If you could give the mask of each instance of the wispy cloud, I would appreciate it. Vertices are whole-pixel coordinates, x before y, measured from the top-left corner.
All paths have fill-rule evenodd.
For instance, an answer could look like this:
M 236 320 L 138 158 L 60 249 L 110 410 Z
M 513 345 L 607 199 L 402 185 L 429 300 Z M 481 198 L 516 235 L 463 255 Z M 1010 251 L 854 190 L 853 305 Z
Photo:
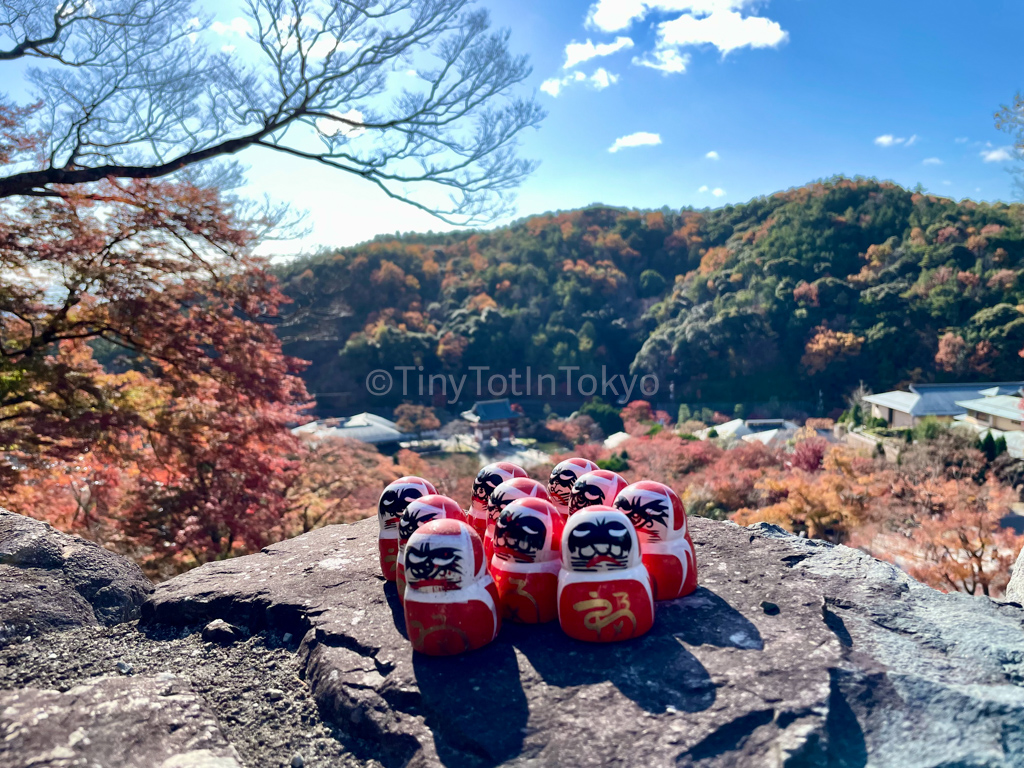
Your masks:
M 658 145 L 662 143 L 660 135 L 656 133 L 644 132 L 637 132 L 632 134 L 617 138 L 613 144 L 608 150 L 611 153 L 616 153 L 621 149 L 642 146 Z
M 605 32 L 622 31 L 652 14 L 678 14 L 673 18 L 655 23 L 656 41 L 654 50 L 633 59 L 633 64 L 657 69 L 666 73 L 685 73 L 691 54 L 681 52 L 683 48 L 707 45 L 712 45 L 724 55 L 741 48 L 775 48 L 788 41 L 788 34 L 779 23 L 766 17 L 743 13 L 766 0 L 598 0 L 591 5 L 586 18 L 587 26 Z
M 597 57 L 607 56 L 624 49 L 632 48 L 634 44 L 631 38 L 624 36 L 618 36 L 614 42 L 594 44 L 589 38 L 584 43 L 572 42 L 565 47 L 566 62 L 562 67 L 569 69 L 581 63 Z
M 243 17 L 236 17 L 227 23 L 219 21 L 214 21 L 210 26 L 210 30 L 216 34 L 221 35 L 233 34 L 246 35 L 252 31 L 252 27 L 248 20 Z
M 702 185 L 698 190 L 699 193 L 705 193 L 709 191 L 709 187 L 706 185 Z
M 708 152 L 705 156 L 707 159 L 716 160 L 720 159 L 718 152 L 713 150 Z
M 553 97 L 558 97 L 563 88 L 573 84 L 586 83 L 596 90 L 603 90 L 619 80 L 619 76 L 608 72 L 603 68 L 599 68 L 589 77 L 581 71 L 577 70 L 561 78 L 551 78 L 541 83 L 540 90 Z
M 955 139 L 955 143 L 959 144 L 963 144 L 968 142 L 970 138 L 966 137 L 959 137 Z
M 942 165 L 943 161 L 939 158 L 935 157 L 930 157 L 923 160 L 922 163 L 924 165 Z
M 897 137 L 892 134 L 885 134 L 875 138 L 874 143 L 879 146 L 888 148 L 889 147 L 902 145 L 908 147 L 914 145 L 919 137 L 915 134 L 908 138 L 904 137 Z
M 1005 162 L 1014 159 L 1013 147 L 1005 146 L 992 149 L 983 150 L 980 154 L 984 162 L 988 163 L 999 162 Z

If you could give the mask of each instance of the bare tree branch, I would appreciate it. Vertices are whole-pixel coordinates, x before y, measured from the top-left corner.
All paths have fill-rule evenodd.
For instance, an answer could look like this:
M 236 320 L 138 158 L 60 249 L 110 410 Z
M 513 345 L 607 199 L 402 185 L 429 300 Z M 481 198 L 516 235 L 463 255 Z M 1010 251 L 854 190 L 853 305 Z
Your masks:
M 473 0 L 247 0 L 245 18 L 213 29 L 194 11 L 190 0 L 61 0 L 56 9 L 41 0 L 7 0 L 0 12 L 0 61 L 37 60 L 28 75 L 44 107 L 33 116 L 48 139 L 43 161 L 25 153 L 0 174 L 0 196 L 50 196 L 55 185 L 87 184 L 111 177 L 130 179 L 163 177 L 193 165 L 259 146 L 326 165 L 368 180 L 388 194 L 458 225 L 483 223 L 509 211 L 517 187 L 536 165 L 518 156 L 521 131 L 538 125 L 544 114 L 534 100 L 514 93 L 531 71 L 525 57 L 510 54 L 508 31 L 491 32 L 486 12 L 472 9 Z

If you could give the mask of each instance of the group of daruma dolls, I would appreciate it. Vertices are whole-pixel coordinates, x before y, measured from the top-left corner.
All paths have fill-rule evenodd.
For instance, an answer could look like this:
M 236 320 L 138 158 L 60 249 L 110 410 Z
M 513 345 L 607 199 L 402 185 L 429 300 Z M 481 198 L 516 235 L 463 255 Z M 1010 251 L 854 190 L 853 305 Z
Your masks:
M 380 564 L 385 578 L 395 582 L 403 605 L 408 636 L 415 650 L 432 655 L 452 655 L 484 646 L 498 635 L 502 619 L 529 624 L 558 620 L 565 634 L 580 640 L 598 642 L 626 640 L 646 633 L 653 624 L 655 600 L 671 600 L 693 592 L 697 585 L 696 561 L 683 507 L 677 494 L 665 484 L 646 480 L 629 485 L 622 477 L 583 458 L 572 458 L 555 465 L 546 488 L 513 463 L 501 462 L 486 465 L 475 478 L 471 508 L 465 512 L 454 499 L 437 494 L 430 482 L 418 477 L 402 477 L 385 488 L 378 503 Z

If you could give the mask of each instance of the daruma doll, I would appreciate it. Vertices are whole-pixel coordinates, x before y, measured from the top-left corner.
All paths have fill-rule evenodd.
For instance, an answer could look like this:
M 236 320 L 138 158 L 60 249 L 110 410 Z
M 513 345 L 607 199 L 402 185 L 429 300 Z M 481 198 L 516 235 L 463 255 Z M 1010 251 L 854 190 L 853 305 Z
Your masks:
M 628 516 L 636 530 L 639 539 L 643 562 L 652 578 L 656 600 L 669 600 L 692 593 L 697 588 L 697 570 L 694 548 L 688 530 L 686 512 L 678 496 L 669 486 L 653 481 L 640 481 L 626 487 L 615 499 L 614 506 Z
M 562 512 L 567 514 L 573 487 L 580 476 L 589 472 L 600 469 L 595 463 L 587 459 L 575 457 L 561 461 L 553 468 L 550 475 L 547 488 L 550 499 Z
M 624 489 L 627 485 L 626 481 L 618 474 L 608 470 L 597 469 L 590 472 L 580 475 L 573 487 L 569 504 L 569 511 L 570 515 L 588 506 L 602 505 L 610 506 L 620 491 Z
M 491 563 L 491 574 L 495 581 L 499 595 L 503 619 L 529 624 L 550 622 L 557 618 L 557 595 L 561 540 L 566 518 L 552 503 L 537 497 L 512 500 L 499 514 L 493 534 L 494 554 Z
M 431 494 L 410 501 L 399 520 L 398 556 L 396 577 L 396 584 L 400 601 L 404 600 L 404 593 L 406 585 L 404 574 L 404 550 L 410 537 L 423 525 L 436 519 L 453 519 L 465 522 L 467 516 L 455 500 L 439 494 Z
M 397 575 L 398 541 L 399 535 L 398 522 L 410 501 L 423 496 L 436 493 L 434 486 L 420 477 L 406 476 L 397 480 L 385 487 L 378 502 L 379 535 L 378 539 L 381 570 L 386 580 L 395 582 Z
M 484 561 L 482 541 L 467 523 L 452 519 L 442 519 L 426 523 L 410 536 L 404 555 L 404 570 L 407 583 L 404 601 L 404 612 L 408 636 L 415 650 L 425 654 L 438 656 L 453 655 L 476 649 L 488 644 L 496 637 L 500 627 L 497 590 Z
M 638 539 L 633 525 L 625 514 L 609 506 L 594 506 L 577 511 L 569 517 L 563 532 L 561 549 L 562 563 L 558 581 L 558 619 L 564 632 L 575 639 L 593 642 L 611 642 L 631 639 L 647 632 L 653 624 L 654 610 L 653 591 L 648 572 L 642 563 Z
M 515 477 L 500 484 L 492 491 L 487 507 L 487 518 L 484 538 L 485 556 L 489 563 L 494 553 L 493 542 L 493 532 L 499 514 L 508 504 L 517 499 L 533 497 L 549 500 L 547 492 L 542 484 L 528 477 Z
M 494 489 L 504 481 L 517 477 L 527 477 L 527 473 L 520 467 L 508 462 L 499 462 L 485 465 L 477 475 L 473 484 L 473 495 L 467 517 L 470 524 L 481 538 L 485 535 L 487 523 L 487 507 L 490 496 Z

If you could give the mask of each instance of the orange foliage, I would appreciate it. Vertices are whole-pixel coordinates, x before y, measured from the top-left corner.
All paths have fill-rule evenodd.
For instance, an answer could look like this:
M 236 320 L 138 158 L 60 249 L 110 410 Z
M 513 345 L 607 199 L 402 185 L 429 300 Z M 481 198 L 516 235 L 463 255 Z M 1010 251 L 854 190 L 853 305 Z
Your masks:
M 859 354 L 864 338 L 848 332 L 834 331 L 822 325 L 816 328 L 814 336 L 807 342 L 804 354 L 801 359 L 801 363 L 810 375 L 815 375 L 824 371 L 833 363 Z

